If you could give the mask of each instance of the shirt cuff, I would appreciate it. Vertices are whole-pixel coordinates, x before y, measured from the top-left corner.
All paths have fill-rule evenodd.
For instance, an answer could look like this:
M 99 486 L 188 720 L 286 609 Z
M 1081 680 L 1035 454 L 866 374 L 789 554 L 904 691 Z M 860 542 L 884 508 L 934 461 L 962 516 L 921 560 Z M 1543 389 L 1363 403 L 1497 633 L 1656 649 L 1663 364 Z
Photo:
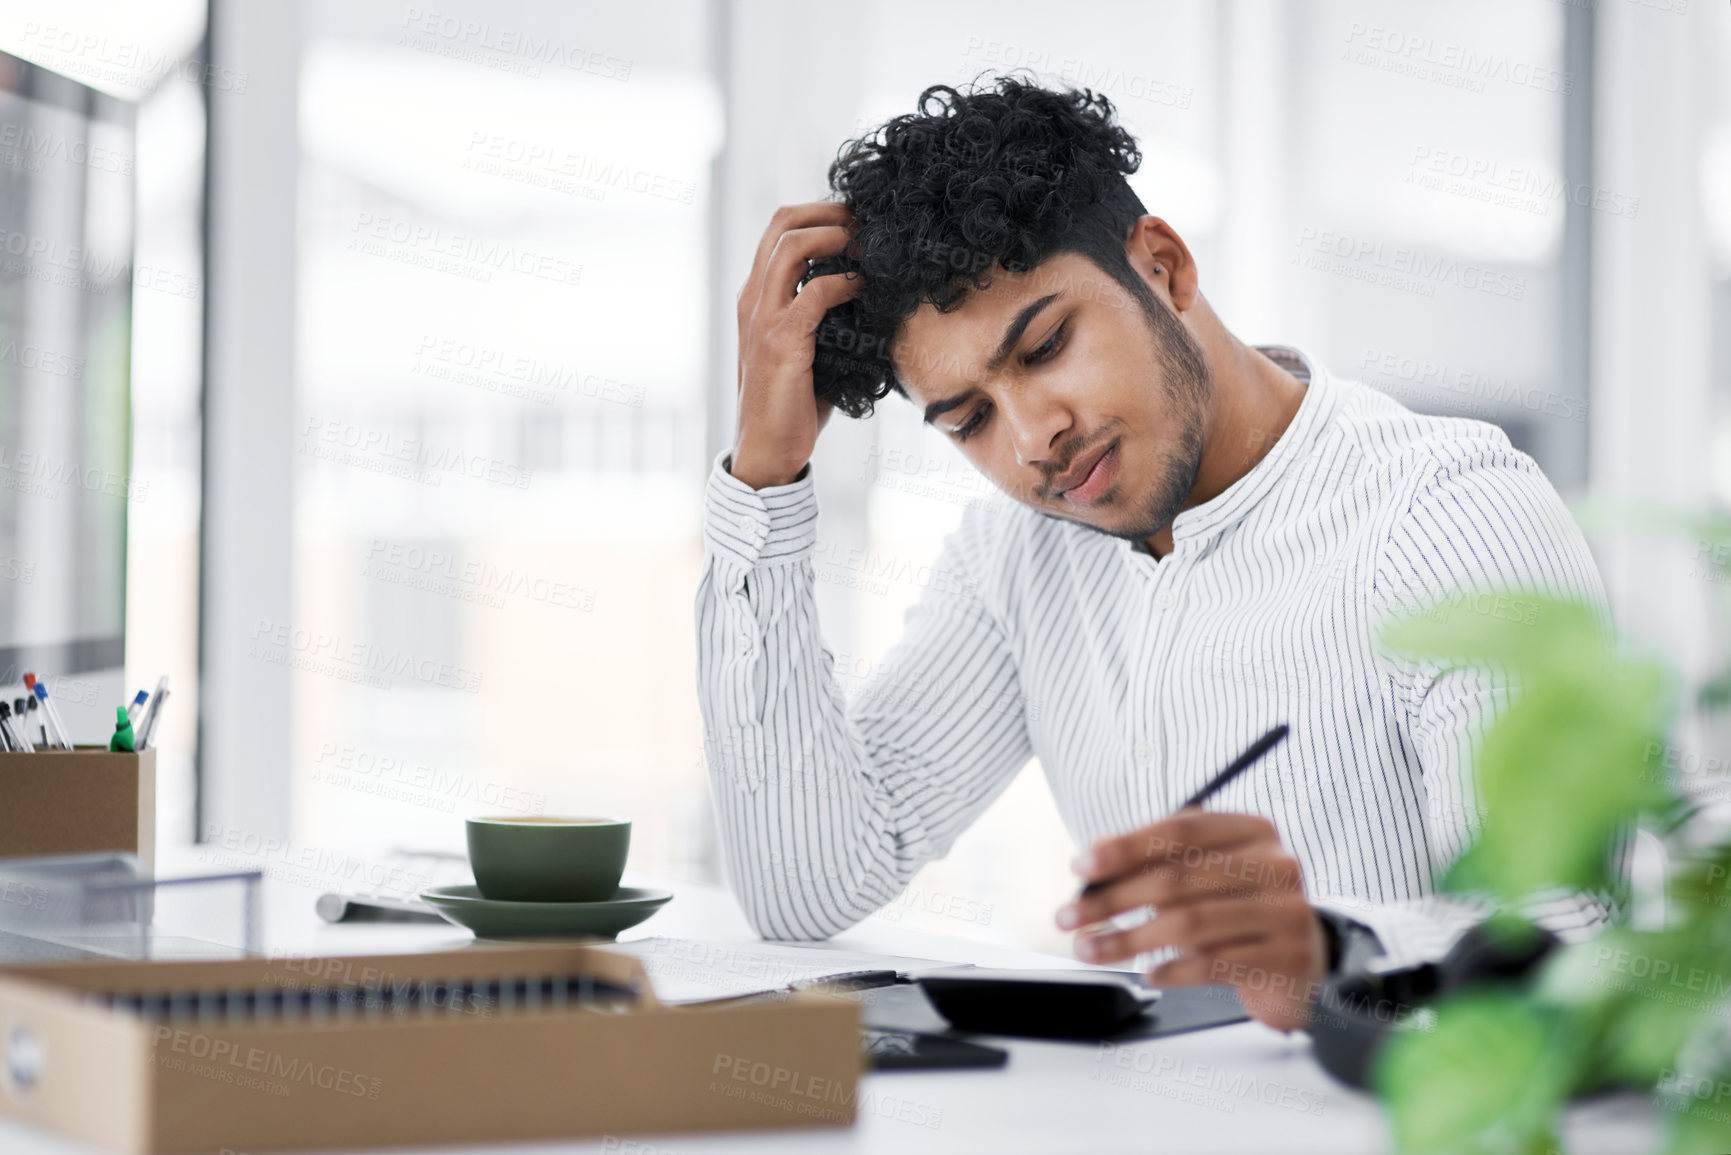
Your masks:
M 809 463 L 793 483 L 754 490 L 728 472 L 729 454 L 724 452 L 714 461 L 706 491 L 705 542 L 714 555 L 731 560 L 744 571 L 760 565 L 790 564 L 809 557 L 816 543 L 818 504 Z

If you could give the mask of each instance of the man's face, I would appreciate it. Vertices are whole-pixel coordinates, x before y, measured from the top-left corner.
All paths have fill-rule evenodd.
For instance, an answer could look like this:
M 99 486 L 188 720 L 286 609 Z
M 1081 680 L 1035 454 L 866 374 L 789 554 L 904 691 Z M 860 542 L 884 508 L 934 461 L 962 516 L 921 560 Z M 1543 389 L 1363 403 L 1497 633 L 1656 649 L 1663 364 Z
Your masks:
M 1171 523 L 1192 491 L 1203 452 L 1205 418 L 1212 385 L 1200 344 L 1162 301 L 1153 318 L 1131 293 L 1084 255 L 1060 252 L 1025 275 L 997 271 L 988 290 L 970 290 L 958 310 L 944 315 L 925 304 L 900 327 L 891 352 L 899 379 L 928 422 L 957 444 L 968 459 L 1006 493 L 1036 509 L 1136 541 L 1152 537 Z

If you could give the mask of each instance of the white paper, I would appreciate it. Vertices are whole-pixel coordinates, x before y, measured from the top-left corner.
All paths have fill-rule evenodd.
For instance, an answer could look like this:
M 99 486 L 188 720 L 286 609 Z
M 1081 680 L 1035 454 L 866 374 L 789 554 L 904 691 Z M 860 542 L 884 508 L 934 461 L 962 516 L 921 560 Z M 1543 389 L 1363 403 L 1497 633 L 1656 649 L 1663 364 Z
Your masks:
M 897 956 L 864 954 L 816 946 L 763 942 L 738 945 L 659 936 L 610 945 L 606 949 L 633 955 L 642 961 L 658 1000 L 667 1005 L 697 1003 L 785 989 L 790 985 L 859 971 L 894 970 L 903 975 L 916 975 L 939 969 L 950 969 L 958 964 Z

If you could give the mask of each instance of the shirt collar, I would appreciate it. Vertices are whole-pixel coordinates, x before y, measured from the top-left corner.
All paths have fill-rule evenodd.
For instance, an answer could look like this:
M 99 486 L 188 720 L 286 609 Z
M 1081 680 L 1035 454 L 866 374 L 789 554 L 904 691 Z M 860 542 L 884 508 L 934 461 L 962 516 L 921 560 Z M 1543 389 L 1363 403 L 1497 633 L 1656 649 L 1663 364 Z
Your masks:
M 1291 422 L 1272 447 L 1252 469 L 1213 499 L 1179 513 L 1172 523 L 1175 551 L 1184 549 L 1187 542 L 1207 540 L 1243 517 L 1272 490 L 1290 466 L 1308 454 L 1330 419 L 1337 394 L 1334 379 L 1318 359 L 1298 347 L 1282 345 L 1253 346 L 1307 386 L 1300 405 Z M 1118 539 L 1122 554 L 1151 556 L 1141 540 Z

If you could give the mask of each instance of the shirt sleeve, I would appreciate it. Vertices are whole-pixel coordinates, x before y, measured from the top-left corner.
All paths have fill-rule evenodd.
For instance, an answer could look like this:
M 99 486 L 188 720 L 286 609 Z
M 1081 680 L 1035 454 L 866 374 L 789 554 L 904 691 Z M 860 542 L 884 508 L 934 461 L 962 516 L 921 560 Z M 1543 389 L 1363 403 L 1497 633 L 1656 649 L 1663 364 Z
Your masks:
M 980 575 L 993 538 L 985 503 L 975 503 L 945 544 L 899 641 L 849 698 L 842 692 L 818 626 L 813 558 L 819 505 L 809 471 L 789 485 L 754 490 L 729 474 L 725 455 L 714 463 L 706 492 L 705 557 L 696 600 L 698 690 L 708 765 L 729 880 L 752 926 L 767 939 L 819 939 L 840 932 L 895 898 L 923 863 L 946 854 L 958 835 L 999 795 L 1032 754 L 1013 654 L 1000 623 L 982 602 Z
M 1423 470 L 1408 510 L 1393 526 L 1376 573 L 1374 604 L 1398 612 L 1418 612 L 1439 602 L 1466 598 L 1471 608 L 1513 622 L 1537 611 L 1531 595 L 1570 599 L 1592 606 L 1609 626 L 1608 601 L 1587 544 L 1557 493 L 1533 461 L 1498 436 L 1458 443 Z M 1417 754 L 1423 778 L 1432 882 L 1465 850 L 1480 825 L 1471 770 L 1472 758 L 1485 735 L 1519 690 L 1507 671 L 1393 657 L 1386 659 L 1386 672 L 1406 706 L 1406 735 Z M 1440 958 L 1466 930 L 1493 912 L 1487 902 L 1432 892 L 1407 901 L 1372 904 L 1342 896 L 1327 896 L 1313 901 L 1372 930 L 1384 951 L 1378 967 L 1402 967 Z M 1614 896 L 1557 891 L 1535 896 L 1521 912 L 1568 942 L 1590 937 L 1605 925 L 1615 905 Z

